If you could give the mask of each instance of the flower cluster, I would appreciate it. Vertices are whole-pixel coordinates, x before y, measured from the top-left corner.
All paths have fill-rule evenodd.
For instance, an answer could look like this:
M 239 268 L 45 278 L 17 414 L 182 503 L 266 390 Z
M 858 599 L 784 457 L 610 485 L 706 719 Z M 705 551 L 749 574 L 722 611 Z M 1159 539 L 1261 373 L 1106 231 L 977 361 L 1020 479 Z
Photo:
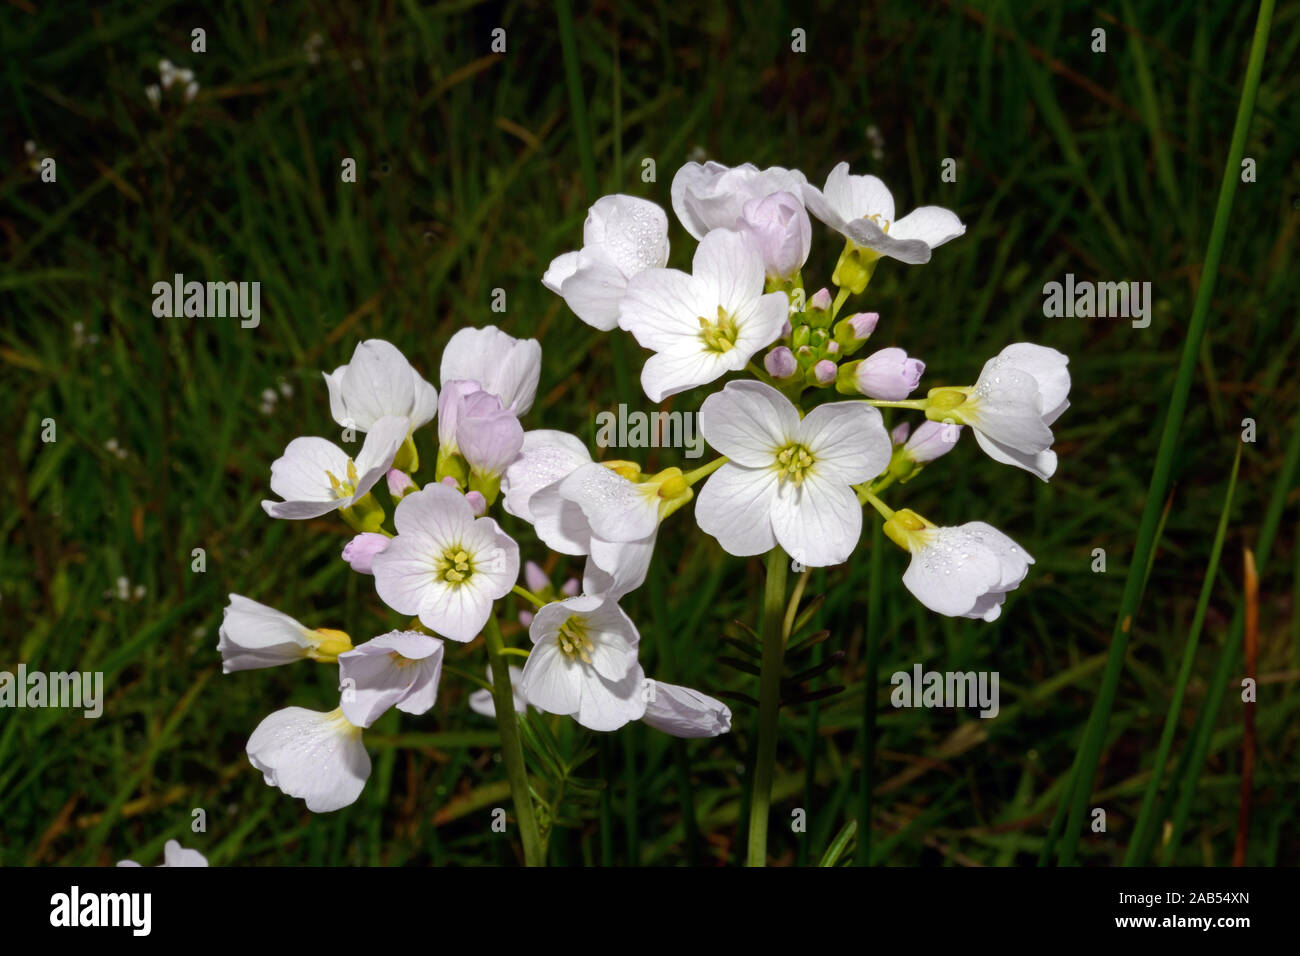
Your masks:
M 303 521 L 336 512 L 354 532 L 340 555 L 355 572 L 373 577 L 376 595 L 404 622 L 357 645 L 338 629 L 314 629 L 244 596 L 231 595 L 218 644 L 227 672 L 309 659 L 339 665 L 341 703 L 330 713 L 290 707 L 265 717 L 248 742 L 248 757 L 271 784 L 322 812 L 355 802 L 371 769 L 362 733 L 390 708 L 421 716 L 435 705 L 445 645 L 486 635 L 490 678 L 468 702 L 501 722 L 507 764 L 507 727 L 530 709 L 570 717 L 592 731 L 612 731 L 636 719 L 680 737 L 711 737 L 730 729 L 730 710 L 711 696 L 647 678 L 639 662 L 640 631 L 619 602 L 646 580 L 661 524 L 693 501 L 694 522 L 732 556 L 781 551 L 806 568 L 847 562 L 859 544 L 868 503 L 882 519 L 884 533 L 912 556 L 902 582 L 924 605 L 941 614 L 993 620 L 1034 560 L 1008 536 L 981 521 L 942 527 L 909 509 L 892 509 L 879 496 L 888 486 L 906 483 L 953 447 L 967 427 L 989 457 L 1048 479 L 1057 468 L 1051 426 L 1068 405 L 1067 358 L 1051 348 L 1018 342 L 988 361 L 973 386 L 938 386 L 913 399 L 927 366 L 895 345 L 861 354 L 881 322 L 879 313 L 844 308 L 864 293 L 881 258 L 919 265 L 965 229 L 954 212 L 924 206 L 896 220 L 893 197 L 881 181 L 837 165 L 820 190 L 796 170 L 710 163 L 683 166 L 672 181 L 672 208 L 697 244 L 689 272 L 669 268 L 669 218 L 655 202 L 624 195 L 603 196 L 588 211 L 581 248 L 556 257 L 541 280 L 586 324 L 603 331 L 625 330 L 648 352 L 640 383 L 653 402 L 726 379 L 699 407 L 700 432 L 720 457 L 689 472 L 673 466 L 649 474 L 631 460 L 598 460 L 572 432 L 529 426 L 541 369 L 541 345 L 491 327 L 456 331 L 443 352 L 436 388 L 391 343 L 360 342 L 348 364 L 324 374 L 331 414 L 356 455 L 322 437 L 296 437 L 271 467 L 269 517 Z M 520 548 L 493 515 L 527 524 L 550 551 L 584 559 L 583 574 L 555 590 L 539 566 L 527 562 L 522 587 Z M 844 238 L 829 286 L 806 296 L 802 273 L 812 248 L 814 218 Z M 530 649 L 502 647 L 495 605 L 512 593 L 525 600 Z M 433 477 L 421 488 L 417 431 L 436 422 Z M 924 421 L 887 428 L 880 408 L 919 411 Z M 521 668 L 506 665 L 506 652 L 526 658 Z

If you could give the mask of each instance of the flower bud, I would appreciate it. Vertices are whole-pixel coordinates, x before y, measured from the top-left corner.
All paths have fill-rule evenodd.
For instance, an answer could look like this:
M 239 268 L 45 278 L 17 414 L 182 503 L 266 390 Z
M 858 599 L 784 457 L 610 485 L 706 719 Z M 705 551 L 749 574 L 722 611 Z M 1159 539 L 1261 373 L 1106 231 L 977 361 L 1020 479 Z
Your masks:
M 945 454 L 955 446 L 961 431 L 961 426 L 948 422 L 944 423 L 928 420 L 921 424 L 906 442 L 902 451 L 918 463 L 927 463 Z
M 791 378 L 797 371 L 798 366 L 793 353 L 789 347 L 779 346 L 768 353 L 764 359 L 764 366 L 769 375 L 778 380 Z
M 581 582 L 575 577 L 571 577 L 564 582 L 561 588 L 561 593 L 568 597 L 572 597 L 578 595 L 581 587 Z
M 925 367 L 922 361 L 908 357 L 904 349 L 892 347 L 875 352 L 857 364 L 854 374 L 854 382 L 858 391 L 869 397 L 889 401 L 902 401 L 917 387 Z
M 789 192 L 779 191 L 745 203 L 740 222 L 741 229 L 748 232 L 755 238 L 764 262 L 767 277 L 772 280 L 785 281 L 795 277 L 806 261 L 811 247 L 811 222 L 801 201 Z
M 465 497 L 470 506 L 475 517 L 482 517 L 487 511 L 488 504 L 483 494 L 476 490 L 472 490 L 466 493 Z
M 827 387 L 836 381 L 837 367 L 833 361 L 823 359 L 814 364 L 809 373 L 809 383 L 821 387 Z
M 823 287 L 812 296 L 808 303 L 808 307 L 809 311 L 825 311 L 829 310 L 832 304 L 832 298 L 828 288 Z
M 907 442 L 910 433 L 911 427 L 909 422 L 903 421 L 894 427 L 890 433 L 891 443 L 895 446 L 900 446 Z
M 415 483 L 407 473 L 399 469 L 393 468 L 387 472 L 387 487 L 394 499 L 399 500 L 408 493 L 416 489 Z
M 834 334 L 835 341 L 839 344 L 846 354 L 851 354 L 861 347 L 875 330 L 879 319 L 878 313 L 858 313 L 841 320 L 835 325 Z
M 483 476 L 499 476 L 517 457 L 523 443 L 523 429 L 514 412 L 503 407 L 498 396 L 479 390 L 465 397 L 459 405 L 455 442 L 473 472 Z
M 385 534 L 366 532 L 355 536 L 344 546 L 341 557 L 355 571 L 366 574 L 373 574 L 372 567 L 373 558 L 387 549 L 391 540 Z

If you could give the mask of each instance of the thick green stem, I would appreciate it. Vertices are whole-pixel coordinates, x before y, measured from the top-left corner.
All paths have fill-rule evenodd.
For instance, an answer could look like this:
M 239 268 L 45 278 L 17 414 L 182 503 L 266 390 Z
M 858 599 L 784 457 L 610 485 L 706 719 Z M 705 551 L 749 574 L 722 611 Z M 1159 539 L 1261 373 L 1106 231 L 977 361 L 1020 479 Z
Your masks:
M 747 866 L 766 866 L 769 813 L 777 737 L 780 697 L 780 684 L 784 653 L 784 646 L 782 622 L 788 559 L 779 545 L 767 554 L 763 608 L 761 624 L 762 652 L 760 679 L 759 730 L 754 764 L 749 826 Z
M 527 773 L 514 704 L 514 697 L 505 645 L 496 618 L 491 616 L 484 631 L 492 676 L 492 690 L 503 759 L 506 769 L 527 866 L 545 866 L 545 859 L 528 784 Z

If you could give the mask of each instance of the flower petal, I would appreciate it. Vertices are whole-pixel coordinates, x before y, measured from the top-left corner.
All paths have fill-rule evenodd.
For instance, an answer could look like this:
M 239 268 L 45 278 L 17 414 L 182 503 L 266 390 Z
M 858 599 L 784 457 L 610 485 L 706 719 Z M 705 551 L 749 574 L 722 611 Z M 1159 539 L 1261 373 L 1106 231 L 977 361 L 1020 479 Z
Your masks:
M 723 390 L 706 398 L 699 412 L 701 432 L 709 445 L 738 465 L 764 467 L 773 465 L 779 449 L 790 442 L 799 429 L 799 415 L 792 403 L 776 389 L 762 383 L 742 380 L 728 383 Z

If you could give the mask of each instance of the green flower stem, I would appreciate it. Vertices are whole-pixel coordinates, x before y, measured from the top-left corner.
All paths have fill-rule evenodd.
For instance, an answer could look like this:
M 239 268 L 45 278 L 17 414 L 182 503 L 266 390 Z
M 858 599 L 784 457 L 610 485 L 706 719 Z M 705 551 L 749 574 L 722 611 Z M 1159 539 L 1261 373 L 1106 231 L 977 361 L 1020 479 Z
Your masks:
M 929 399 L 920 399 L 897 401 L 889 401 L 866 398 L 862 400 L 875 407 L 902 408 L 907 409 L 924 410 L 929 407 Z
M 850 290 L 846 287 L 840 288 L 833 303 L 831 313 L 831 318 L 832 322 L 837 318 L 839 313 L 850 294 Z
M 545 866 L 545 858 L 531 798 L 514 701 L 506 648 L 495 616 L 490 616 L 484 632 L 492 675 L 492 688 L 495 712 L 501 743 L 502 758 L 505 764 L 524 852 L 525 866 Z
M 540 598 L 521 586 L 517 585 L 512 587 L 512 592 L 528 601 L 538 608 L 544 606 L 545 602 Z
M 754 765 L 749 824 L 747 865 L 753 867 L 766 866 L 769 813 L 778 728 L 781 674 L 785 647 L 782 632 L 788 558 L 779 546 L 769 552 L 766 560 L 765 585 L 761 626 L 762 650 L 760 678 L 760 700 L 758 738 Z
M 894 517 L 895 512 L 886 505 L 883 501 L 873 494 L 869 485 L 856 486 L 860 505 L 870 503 L 884 519 L 889 520 Z
M 721 456 L 711 462 L 692 471 L 684 473 L 682 476 L 683 481 L 689 486 L 694 484 L 711 474 L 723 465 L 728 463 L 729 459 L 725 456 Z
M 1261 1 L 1231 142 L 1228 149 L 1218 199 L 1196 297 L 1162 430 L 1161 437 L 1116 622 L 1101 686 L 1076 757 L 1060 809 L 1069 813 L 1059 848 L 1058 865 L 1074 865 L 1113 704 L 1125 662 L 1133 620 L 1142 595 L 1146 569 L 1154 544 L 1162 507 L 1169 485 L 1172 465 L 1204 334 L 1228 227 L 1268 39 L 1274 0 Z M 1051 852 L 1051 839 L 1057 829 L 1054 825 L 1042 853 Z

